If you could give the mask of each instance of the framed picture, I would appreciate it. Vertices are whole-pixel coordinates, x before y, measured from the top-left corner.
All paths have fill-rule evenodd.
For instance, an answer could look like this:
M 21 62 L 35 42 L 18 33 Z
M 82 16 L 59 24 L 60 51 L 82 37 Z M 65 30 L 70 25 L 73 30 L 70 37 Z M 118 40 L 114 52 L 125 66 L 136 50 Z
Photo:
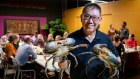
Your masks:
M 34 34 L 35 32 L 39 32 L 39 20 L 28 20 L 14 19 L 6 19 L 5 22 L 5 29 L 4 27 L 5 33 L 9 31 L 13 33 L 24 34 Z

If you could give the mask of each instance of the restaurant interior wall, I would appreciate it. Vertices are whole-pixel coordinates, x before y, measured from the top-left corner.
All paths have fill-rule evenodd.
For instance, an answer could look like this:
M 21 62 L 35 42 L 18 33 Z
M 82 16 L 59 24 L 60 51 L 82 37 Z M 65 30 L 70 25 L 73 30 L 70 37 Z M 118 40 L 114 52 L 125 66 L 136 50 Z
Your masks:
M 39 22 L 39 27 L 40 29 L 42 25 L 46 24 L 47 20 L 46 17 L 34 17 L 28 16 L 30 17 L 25 16 L 27 17 L 23 16 L 0 16 L 0 26 L 5 26 L 5 20 L 13 20 L 11 19 L 16 20 L 38 20 Z M 4 33 L 4 27 L 0 27 L 1 32 L 0 30 L 0 35 L 1 37 Z M 44 30 L 39 29 L 39 33 L 43 34 L 45 37 L 47 32 L 42 31 Z M 20 35 L 22 37 L 25 35 Z M 32 36 L 32 35 L 31 34 L 31 36 Z
M 51 20 L 53 20 L 57 18 L 62 18 L 62 11 L 61 7 L 56 8 L 55 6 L 52 7 L 50 6 L 45 9 L 38 9 L 28 8 L 14 7 L 10 7 L 0 6 L 0 17 L 1 15 L 0 20 L 0 24 L 1 22 L 0 27 L 1 28 L 3 29 L 0 29 L 0 38 L 3 34 L 4 36 L 4 29 L 3 31 L 4 25 L 1 23 L 4 23 L 4 18 L 5 20 L 4 16 L 5 17 L 10 19 L 11 17 L 13 18 L 17 18 L 17 16 L 19 20 L 21 16 L 22 17 L 26 19 L 30 19 L 30 17 L 32 18 L 33 16 L 33 20 L 37 20 L 37 17 L 39 21 L 41 17 L 42 18 L 46 18 L 48 20 L 45 20 L 46 22 L 43 21 L 44 23 L 45 24 L 49 22 Z M 43 33 L 43 31 L 41 29 L 41 25 L 42 25 L 44 24 L 40 24 L 39 28 L 40 26 L 40 32 Z
M 108 33 L 107 32 L 109 29 L 110 24 L 114 24 L 116 29 L 119 30 L 121 27 L 122 22 L 125 21 L 127 22 L 127 26 L 125 26 L 129 29 L 130 33 L 135 34 L 135 38 L 137 41 L 138 45 L 140 45 L 140 35 L 139 35 L 140 33 L 139 28 L 140 24 L 139 20 L 140 22 L 140 15 L 139 17 L 140 12 L 139 7 L 140 7 L 139 3 L 140 5 L 140 0 L 120 0 L 122 1 L 108 2 L 110 3 L 98 4 L 101 5 L 102 9 L 102 21 L 100 26 L 100 30 L 104 32 L 104 33 Z M 63 18 L 63 22 L 67 25 L 70 33 L 80 28 L 81 28 L 80 14 L 81 14 L 82 10 L 83 7 L 77 7 L 79 8 L 69 9 L 65 10 Z

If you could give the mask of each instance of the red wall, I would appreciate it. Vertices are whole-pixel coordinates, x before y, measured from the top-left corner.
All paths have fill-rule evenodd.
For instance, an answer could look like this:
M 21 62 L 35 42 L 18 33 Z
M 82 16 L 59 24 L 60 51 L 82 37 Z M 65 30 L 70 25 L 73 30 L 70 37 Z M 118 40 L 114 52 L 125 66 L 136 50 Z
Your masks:
M 0 16 L 0 38 L 3 34 L 4 36 L 4 20 L 7 19 L 23 19 L 28 20 L 26 19 L 31 20 L 39 20 L 40 22 L 39 28 L 40 27 L 39 29 L 41 34 L 43 34 L 43 36 L 44 36 L 48 35 L 46 33 L 48 32 L 46 32 L 42 30 L 41 31 L 41 26 L 47 23 L 47 18 L 45 17 L 32 17 L 18 16 Z

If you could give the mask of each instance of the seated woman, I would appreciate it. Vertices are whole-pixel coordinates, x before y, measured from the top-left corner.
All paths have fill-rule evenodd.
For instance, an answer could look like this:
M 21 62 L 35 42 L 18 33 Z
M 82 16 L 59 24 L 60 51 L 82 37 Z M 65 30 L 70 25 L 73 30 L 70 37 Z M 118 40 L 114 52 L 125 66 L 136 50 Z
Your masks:
M 17 41 L 16 41 L 12 44 L 15 46 L 16 50 L 18 49 L 20 40 L 19 34 L 14 34 L 18 37 Z
M 47 41 L 48 42 L 54 41 L 53 35 L 52 34 L 48 34 Z
M 119 70 L 120 70 L 120 76 L 124 73 L 125 59 L 125 51 L 123 43 L 120 41 L 120 38 L 118 34 L 116 34 L 115 36 L 114 34 L 114 39 L 113 44 L 117 50 L 119 54 L 119 55 L 121 58 L 121 62 L 122 64 Z
M 38 34 L 37 39 L 36 43 L 35 41 L 35 46 L 41 46 L 39 47 L 43 48 L 45 44 L 44 39 L 42 34 Z
M 55 40 L 55 41 L 59 41 L 63 39 L 60 35 L 56 35 Z
M 5 55 L 7 59 L 8 62 L 11 63 L 12 63 L 11 58 L 9 57 L 14 56 L 15 56 L 16 52 L 16 49 L 14 45 L 15 42 L 18 42 L 18 38 L 19 39 L 17 35 L 13 34 L 11 36 L 10 34 L 8 41 L 10 42 L 6 43 L 5 51 Z
M 120 33 L 114 28 L 116 27 L 112 24 L 111 23 L 110 28 L 108 31 L 108 35 L 113 42 L 113 37 L 114 35 Z
M 61 40 L 63 39 L 60 35 L 56 35 L 55 40 L 59 46 L 60 45 L 61 45 L 63 41 Z
M 122 56 L 122 52 L 126 51 L 125 50 L 123 45 L 121 41 L 120 42 L 120 38 L 118 34 L 116 34 L 115 36 L 114 34 L 114 39 L 113 44 L 117 50 L 119 54 L 120 58 Z
M 129 36 L 127 40 L 126 41 L 126 46 L 129 48 L 133 48 L 137 49 L 137 42 L 134 38 L 134 34 L 129 34 Z

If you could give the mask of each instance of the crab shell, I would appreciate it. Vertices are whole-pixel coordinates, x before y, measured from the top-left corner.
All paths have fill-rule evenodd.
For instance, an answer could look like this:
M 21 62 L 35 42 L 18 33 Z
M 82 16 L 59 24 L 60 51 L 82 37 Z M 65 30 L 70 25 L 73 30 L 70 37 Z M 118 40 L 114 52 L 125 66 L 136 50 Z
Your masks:
M 66 38 L 64 41 L 64 45 L 69 46 L 73 46 L 75 44 L 75 40 L 72 38 Z
M 115 55 L 108 49 L 106 45 L 102 44 L 96 44 L 93 48 L 92 50 L 96 53 L 94 54 L 96 54 L 101 57 L 99 53 L 99 52 L 103 52 L 107 55 L 104 59 L 103 57 L 102 59 L 104 62 L 113 66 L 118 66 L 116 67 L 120 66 L 121 63 L 120 63 Z
M 67 38 L 64 40 L 62 40 L 62 44 L 58 44 L 58 42 L 57 41 L 53 41 L 48 43 L 44 46 L 44 51 L 43 49 L 44 53 L 51 53 L 49 54 L 56 52 L 60 46 L 61 48 L 62 45 L 67 46 L 73 46 L 75 44 L 75 40 L 72 38 Z M 59 40 L 59 42 L 60 42 L 60 41 Z
M 58 47 L 59 47 L 55 41 L 54 41 L 47 43 L 44 47 L 44 51 L 43 49 L 44 53 L 55 53 L 53 52 L 57 51 Z

